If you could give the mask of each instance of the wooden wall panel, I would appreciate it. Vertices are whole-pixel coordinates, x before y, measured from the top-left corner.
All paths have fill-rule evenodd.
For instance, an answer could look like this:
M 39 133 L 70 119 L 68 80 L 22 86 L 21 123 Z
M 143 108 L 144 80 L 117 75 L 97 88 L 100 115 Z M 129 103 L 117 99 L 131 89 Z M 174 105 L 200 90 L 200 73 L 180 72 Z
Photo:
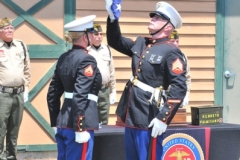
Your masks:
M 181 36 L 190 36 L 194 34 L 195 35 L 204 35 L 202 34 L 208 35 L 212 35 L 213 32 L 215 32 L 215 25 L 213 24 L 203 24 L 199 25 L 195 24 L 184 24 L 179 31 L 181 32 Z M 147 24 L 149 23 L 138 22 L 134 23 L 135 22 L 125 22 L 121 24 L 121 32 L 124 34 L 128 33 L 144 35 L 149 36 L 147 28 Z M 105 22 L 101 22 L 101 25 L 104 31 L 106 31 L 106 24 Z M 208 30 L 205 30 L 205 29 L 207 26 Z
M 181 13 L 180 11 L 181 16 L 183 19 L 184 24 L 182 25 L 185 25 L 189 23 L 196 24 L 215 24 L 215 13 L 200 13 L 202 12 L 197 13 L 186 12 Z M 119 21 L 123 23 L 131 22 L 138 23 L 144 23 L 148 24 L 150 19 L 149 14 L 151 11 L 145 12 L 131 11 L 131 13 L 127 12 L 124 12 L 124 9 L 121 14 L 121 17 Z M 98 10 L 100 11 L 92 10 L 77 10 L 76 13 L 77 18 L 79 18 L 87 15 L 96 14 L 97 16 L 96 21 L 103 23 L 105 23 L 107 18 L 107 14 L 105 10 Z
M 216 0 L 165 0 L 177 9 L 182 17 L 183 21 L 183 26 L 178 31 L 180 35 L 180 48 L 188 57 L 191 70 L 192 80 L 192 84 L 190 98 L 190 103 L 187 107 L 187 121 L 191 120 L 190 106 L 213 105 L 214 103 L 214 94 L 215 52 L 216 10 Z M 122 4 L 122 11 L 120 20 L 119 20 L 122 32 L 124 36 L 134 39 L 138 36 L 149 36 L 147 28 L 150 20 L 149 16 L 149 12 L 154 11 L 157 0 L 150 0 L 146 1 L 142 0 L 124 0 Z M 110 124 L 115 124 L 116 119 L 115 112 L 118 102 L 127 81 L 132 74 L 131 71 L 131 58 L 119 53 L 111 48 L 116 70 L 117 86 L 117 103 L 111 106 L 110 111 L 110 116 L 109 120 Z M 96 21 L 102 25 L 104 34 L 106 31 L 106 25 L 107 13 L 105 10 L 105 3 L 101 0 L 91 0 L 91 4 L 85 1 L 81 0 L 77 1 L 76 10 L 76 14 L 77 18 L 91 14 L 96 14 L 97 16 Z M 106 37 L 104 37 L 104 42 L 106 43 Z
M 215 7 L 215 1 L 211 1 L 193 0 L 168 0 L 164 1 L 167 2 L 173 6 L 180 12 L 215 12 L 216 8 Z M 140 11 L 142 12 L 151 11 L 155 9 L 155 4 L 160 1 L 152 0 L 147 0 L 149 1 L 141 0 L 126 0 L 122 2 L 122 11 L 130 11 L 128 12 L 135 11 Z M 78 10 L 105 10 L 105 5 L 104 1 L 96 0 L 91 0 L 91 2 L 93 3 L 83 3 L 83 0 L 81 1 L 77 1 L 76 8 Z M 90 0 L 85 0 L 85 2 L 90 1 Z M 187 6 L 186 4 L 187 2 Z

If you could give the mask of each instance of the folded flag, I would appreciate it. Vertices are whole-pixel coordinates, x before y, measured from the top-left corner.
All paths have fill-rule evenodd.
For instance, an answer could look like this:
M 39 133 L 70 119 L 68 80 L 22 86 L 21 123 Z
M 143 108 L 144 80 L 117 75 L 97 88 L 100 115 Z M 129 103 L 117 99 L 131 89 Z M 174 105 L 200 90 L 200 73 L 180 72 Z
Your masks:
M 120 18 L 121 10 L 121 4 L 122 0 L 113 0 L 111 8 L 112 11 L 115 19 L 118 20 Z

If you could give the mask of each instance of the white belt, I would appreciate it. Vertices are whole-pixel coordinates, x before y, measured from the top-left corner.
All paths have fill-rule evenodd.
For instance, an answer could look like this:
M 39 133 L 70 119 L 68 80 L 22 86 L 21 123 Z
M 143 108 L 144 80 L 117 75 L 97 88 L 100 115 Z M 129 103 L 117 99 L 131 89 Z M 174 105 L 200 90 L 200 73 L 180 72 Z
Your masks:
M 155 89 L 152 87 L 136 79 L 133 78 L 135 77 L 131 76 L 130 80 L 133 84 L 134 85 L 143 90 L 146 91 L 153 93 Z
M 88 99 L 91 100 L 95 101 L 96 103 L 98 100 L 98 96 L 97 96 L 93 94 L 88 94 Z M 72 99 L 73 97 L 73 93 L 68 92 L 64 92 L 64 97 L 68 99 Z
M 131 76 L 130 80 L 134 86 L 136 86 L 141 89 L 145 91 L 147 91 L 151 93 L 152 93 L 151 99 L 149 100 L 151 104 L 153 97 L 154 96 L 155 101 L 158 101 L 158 97 L 160 93 L 160 90 L 156 88 L 154 88 L 142 82 L 137 79 L 133 79 L 135 78 L 132 76 Z M 160 108 L 161 110 L 164 104 L 164 101 L 162 97 L 161 99 L 160 106 Z M 165 96 L 165 92 L 163 89 L 163 93 Z

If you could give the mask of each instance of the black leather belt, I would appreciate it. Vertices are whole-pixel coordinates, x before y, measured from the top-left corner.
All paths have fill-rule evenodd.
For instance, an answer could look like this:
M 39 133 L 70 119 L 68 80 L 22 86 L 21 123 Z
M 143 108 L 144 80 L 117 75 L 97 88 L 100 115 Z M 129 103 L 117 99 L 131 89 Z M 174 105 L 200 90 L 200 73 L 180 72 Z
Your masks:
M 103 84 L 101 87 L 101 89 L 106 89 L 104 88 L 108 87 L 108 84 Z
M 0 86 L 0 92 L 5 93 L 16 94 L 24 92 L 24 86 L 22 85 L 23 86 L 14 87 L 10 87 Z

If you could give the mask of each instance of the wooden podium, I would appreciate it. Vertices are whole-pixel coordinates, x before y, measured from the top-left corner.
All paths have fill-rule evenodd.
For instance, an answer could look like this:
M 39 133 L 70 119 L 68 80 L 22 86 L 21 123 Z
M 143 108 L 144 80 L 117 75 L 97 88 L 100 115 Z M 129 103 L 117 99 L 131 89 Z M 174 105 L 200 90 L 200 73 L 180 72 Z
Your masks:
M 177 112 L 172 120 L 170 124 L 170 126 L 186 126 L 187 124 L 187 119 L 186 108 L 179 108 Z
M 186 110 L 185 108 L 179 108 L 177 112 L 172 120 L 170 124 L 170 126 L 185 126 L 187 125 Z M 116 125 L 121 126 L 125 126 L 124 124 L 118 116 L 117 118 Z

